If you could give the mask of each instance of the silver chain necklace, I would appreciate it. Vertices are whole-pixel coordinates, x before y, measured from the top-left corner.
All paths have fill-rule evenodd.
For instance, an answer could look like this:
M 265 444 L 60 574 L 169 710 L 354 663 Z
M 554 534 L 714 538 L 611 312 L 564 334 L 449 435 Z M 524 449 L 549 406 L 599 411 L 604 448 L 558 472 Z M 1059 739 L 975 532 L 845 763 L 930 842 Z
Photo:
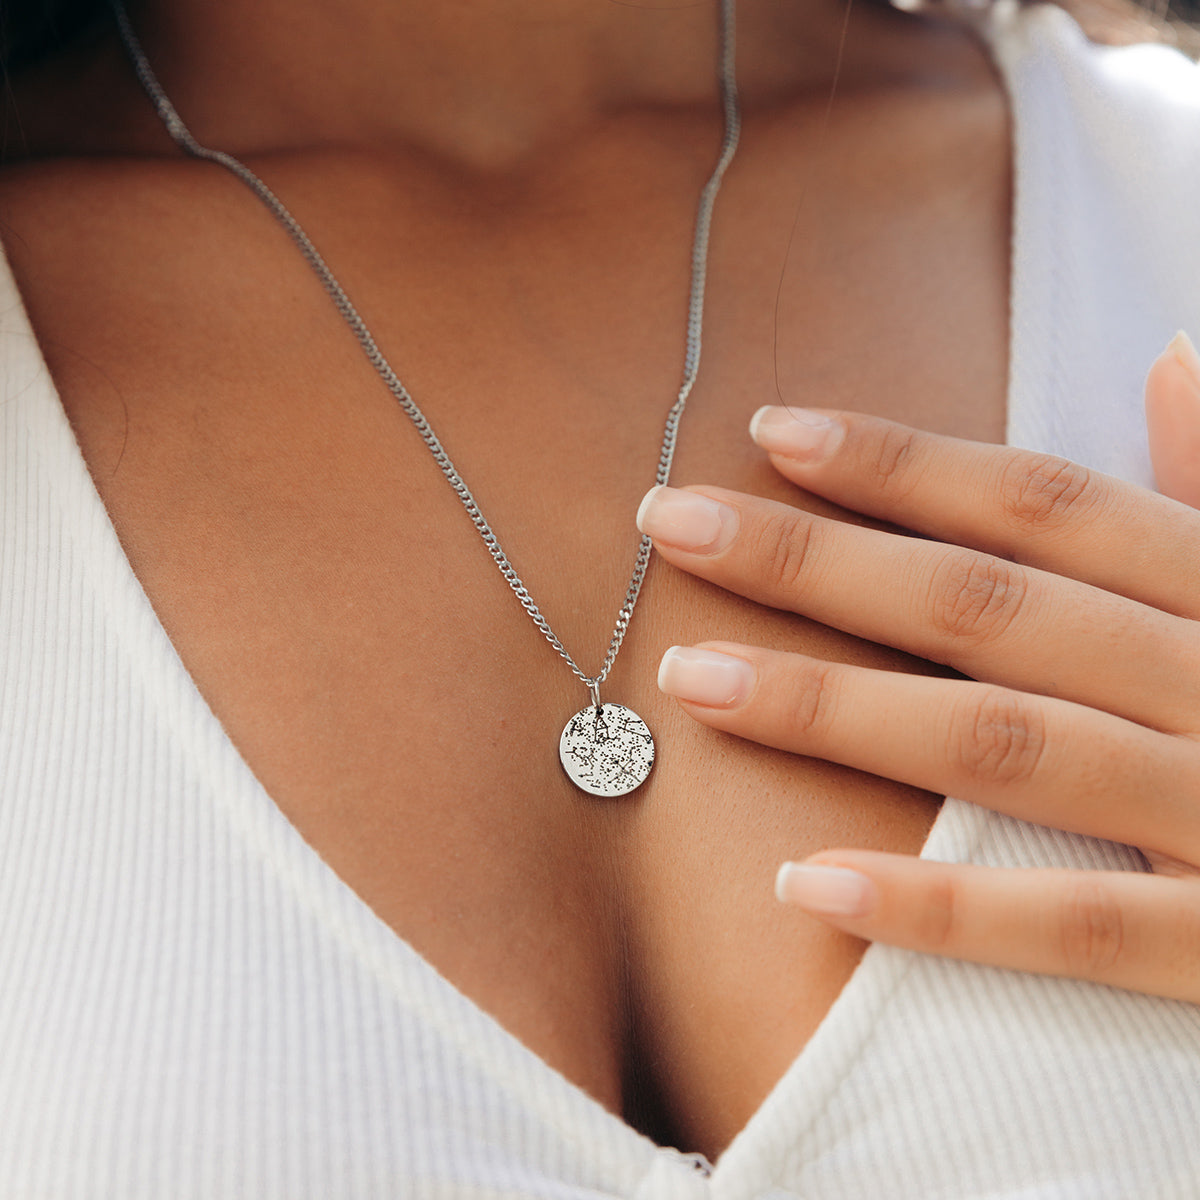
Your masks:
M 559 757 L 569 777 L 584 791 L 601 796 L 623 796 L 647 779 L 654 760 L 654 742 L 648 727 L 636 713 L 621 704 L 601 703 L 599 692 L 613 665 L 636 606 L 653 547 L 650 538 L 643 535 L 602 667 L 594 676 L 586 674 L 567 651 L 539 609 L 430 424 L 384 356 L 359 313 L 302 227 L 262 179 L 232 155 L 202 146 L 190 132 L 157 79 L 131 25 L 122 0 L 111 0 L 118 30 L 138 78 L 172 139 L 186 154 L 222 165 L 250 188 L 286 230 L 326 290 L 369 361 L 411 421 L 459 499 L 507 583 L 530 618 L 589 691 L 590 703 L 569 719 L 560 737 Z M 667 415 L 655 483 L 668 484 L 680 422 L 699 370 L 710 227 L 716 196 L 737 148 L 741 128 L 735 74 L 735 0 L 720 0 L 719 76 L 724 114 L 724 136 L 718 161 L 700 196 L 693 243 L 684 373 L 678 395 Z

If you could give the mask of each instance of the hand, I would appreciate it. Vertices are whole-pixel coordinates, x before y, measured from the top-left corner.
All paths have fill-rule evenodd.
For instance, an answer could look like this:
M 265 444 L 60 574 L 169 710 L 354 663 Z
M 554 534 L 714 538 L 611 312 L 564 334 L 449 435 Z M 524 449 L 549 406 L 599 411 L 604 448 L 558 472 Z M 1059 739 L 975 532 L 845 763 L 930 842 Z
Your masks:
M 950 666 L 969 680 L 902 675 L 725 642 L 667 651 L 659 682 L 699 722 L 779 748 L 827 759 L 1046 825 L 1138 846 L 1155 873 L 1001 870 L 857 850 L 829 850 L 780 870 L 778 895 L 854 935 L 922 951 L 1015 969 L 1091 980 L 1200 1003 L 1200 513 L 1180 501 L 1200 505 L 1200 359 L 1178 338 L 1150 370 L 1147 401 L 1156 472 L 1174 500 L 1041 454 L 939 437 L 860 415 L 765 409 L 755 418 L 754 435 L 786 478 L 841 505 L 938 540 L 924 540 L 821 518 L 789 506 L 714 488 L 654 489 L 643 503 L 638 522 L 670 563 L 751 599 Z

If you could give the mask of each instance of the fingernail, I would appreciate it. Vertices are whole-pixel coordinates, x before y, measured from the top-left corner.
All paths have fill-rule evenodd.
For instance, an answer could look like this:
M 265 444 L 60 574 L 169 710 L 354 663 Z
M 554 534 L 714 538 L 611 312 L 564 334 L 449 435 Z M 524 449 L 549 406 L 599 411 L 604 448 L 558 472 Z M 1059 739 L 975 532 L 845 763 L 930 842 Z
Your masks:
M 1200 396 L 1200 354 L 1185 331 L 1179 330 L 1168 344 L 1167 351 L 1173 354 L 1186 374 L 1191 388 L 1196 394 Z
M 706 496 L 664 486 L 655 486 L 643 498 L 637 514 L 637 529 L 663 544 L 690 552 L 708 554 L 716 553 L 731 542 L 737 530 L 737 514 L 734 509 Z
M 865 875 L 847 868 L 793 863 L 782 864 L 776 878 L 775 893 L 779 901 L 795 905 L 815 914 L 861 917 L 867 916 L 873 908 L 877 892 L 874 882 Z
M 658 671 L 658 686 L 665 694 L 710 707 L 728 708 L 746 699 L 753 688 L 756 674 L 752 664 L 743 659 L 710 650 L 673 646 L 664 655 Z
M 828 458 L 842 442 L 845 432 L 844 424 L 835 418 L 806 409 L 774 406 L 764 406 L 755 413 L 750 422 L 750 434 L 754 441 L 769 452 L 814 462 Z

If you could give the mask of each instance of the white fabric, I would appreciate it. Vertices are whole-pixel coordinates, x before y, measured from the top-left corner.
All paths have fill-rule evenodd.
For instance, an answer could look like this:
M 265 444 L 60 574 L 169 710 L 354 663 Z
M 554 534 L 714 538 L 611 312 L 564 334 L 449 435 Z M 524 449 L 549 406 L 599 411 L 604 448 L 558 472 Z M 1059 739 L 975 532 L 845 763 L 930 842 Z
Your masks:
M 0 1196 L 23 1200 L 377 1200 L 530 1200 L 763 1200 L 1170 1197 L 1200 1196 L 1200 1008 L 872 947 L 813 1039 L 710 1175 L 641 1137 L 548 1068 L 422 962 L 337 879 L 271 804 L 194 688 L 132 574 L 92 486 L 6 270 L 0 280 L 0 1183 Z M 1149 483 L 1139 392 L 1146 366 L 1179 326 L 1200 332 L 1200 71 L 1166 48 L 1095 49 L 1058 9 L 993 14 L 988 31 L 1014 101 L 1017 158 L 1010 413 L 1011 439 Z M 925 849 L 926 857 L 997 864 L 1143 868 L 1134 851 L 1021 823 L 948 800 Z

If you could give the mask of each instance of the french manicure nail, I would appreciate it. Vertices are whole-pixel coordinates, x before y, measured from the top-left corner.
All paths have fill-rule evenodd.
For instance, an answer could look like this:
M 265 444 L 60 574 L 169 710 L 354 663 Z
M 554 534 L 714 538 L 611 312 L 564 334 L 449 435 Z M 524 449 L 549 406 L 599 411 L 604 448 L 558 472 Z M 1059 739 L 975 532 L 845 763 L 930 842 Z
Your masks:
M 658 686 L 665 694 L 709 707 L 728 708 L 748 698 L 755 681 L 755 670 L 751 663 L 743 659 L 710 650 L 673 646 L 663 655 L 658 674 Z
M 835 418 L 805 409 L 775 406 L 764 406 L 755 413 L 750 424 L 750 434 L 754 441 L 767 451 L 810 462 L 822 461 L 832 455 L 844 438 L 845 428 L 843 423 Z
M 737 529 L 737 513 L 730 507 L 706 496 L 660 485 L 651 489 L 642 500 L 637 515 L 637 527 L 641 532 L 666 545 L 694 553 L 713 554 L 724 548 L 732 541 Z
M 1186 374 L 1193 391 L 1200 396 L 1200 354 L 1185 331 L 1179 330 L 1168 344 L 1167 350 L 1173 354 Z
M 877 894 L 875 884 L 869 877 L 848 868 L 790 863 L 782 864 L 776 878 L 775 891 L 778 900 L 795 905 L 815 914 L 860 917 L 868 915 L 874 905 Z

